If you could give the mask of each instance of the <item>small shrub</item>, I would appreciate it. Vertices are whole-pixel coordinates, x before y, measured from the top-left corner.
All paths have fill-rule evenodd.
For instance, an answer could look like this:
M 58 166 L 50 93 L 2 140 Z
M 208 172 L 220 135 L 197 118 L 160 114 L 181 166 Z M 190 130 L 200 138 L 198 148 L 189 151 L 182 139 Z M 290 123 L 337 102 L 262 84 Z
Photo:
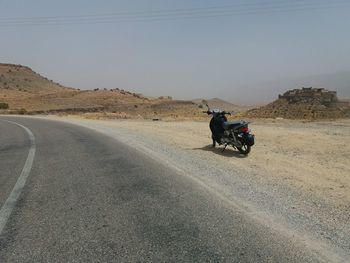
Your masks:
M 27 110 L 23 108 L 20 109 L 16 112 L 21 115 L 23 115 L 27 113 Z
M 9 107 L 10 106 L 6 103 L 2 102 L 0 102 L 0 109 L 8 109 Z
M 201 110 L 203 107 L 203 105 L 201 104 L 198 106 Z

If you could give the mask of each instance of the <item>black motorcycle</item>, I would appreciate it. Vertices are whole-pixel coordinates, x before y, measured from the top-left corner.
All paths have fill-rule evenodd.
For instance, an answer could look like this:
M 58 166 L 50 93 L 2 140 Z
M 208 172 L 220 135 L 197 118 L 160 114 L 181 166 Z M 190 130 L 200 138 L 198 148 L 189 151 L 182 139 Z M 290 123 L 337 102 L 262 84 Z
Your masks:
M 215 147 L 217 143 L 225 146 L 223 152 L 227 146 L 231 146 L 237 149 L 242 154 L 246 155 L 250 152 L 251 148 L 254 144 L 255 140 L 254 135 L 250 133 L 250 129 L 248 127 L 248 122 L 244 121 L 228 121 L 226 115 L 231 115 L 231 113 L 223 111 L 219 109 L 210 109 L 207 104 L 208 110 L 203 112 L 213 116 L 212 117 L 209 126 L 212 133 L 213 147 Z

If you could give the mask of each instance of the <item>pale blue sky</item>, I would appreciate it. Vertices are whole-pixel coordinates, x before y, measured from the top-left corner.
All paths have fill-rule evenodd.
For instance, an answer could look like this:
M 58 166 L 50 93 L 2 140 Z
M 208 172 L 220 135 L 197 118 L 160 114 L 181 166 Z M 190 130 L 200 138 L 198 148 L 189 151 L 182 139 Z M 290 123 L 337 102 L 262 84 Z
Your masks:
M 118 87 L 150 95 L 171 95 L 178 98 L 220 97 L 243 103 L 256 103 L 264 90 L 264 86 L 258 84 L 276 80 L 295 78 L 313 75 L 350 71 L 350 1 L 302 0 L 287 1 L 283 0 L 240 0 L 234 1 L 214 0 L 148 0 L 119 1 L 59 0 L 0 0 L 0 61 L 27 65 L 44 75 L 65 85 L 81 88 L 105 87 L 110 88 Z M 92 16 L 82 22 L 77 20 L 79 15 L 94 15 L 123 12 L 139 12 L 143 12 L 136 15 L 138 22 L 128 18 L 128 22 L 96 23 Z M 190 13 L 191 8 L 208 8 L 199 10 L 201 18 L 194 18 L 192 12 L 184 18 L 176 15 L 174 19 L 166 20 L 170 17 L 163 11 L 161 18 L 157 17 L 152 21 L 143 21 L 145 16 L 153 15 L 152 11 L 183 9 Z M 28 25 L 33 21 L 31 17 L 49 17 L 45 19 L 59 19 L 52 25 Z M 24 25 L 18 25 L 18 19 L 31 18 L 24 21 Z M 207 17 L 215 11 L 214 17 Z M 75 16 L 66 19 L 61 16 Z M 245 96 L 250 99 L 236 99 Z M 53 23 L 43 19 L 44 23 Z

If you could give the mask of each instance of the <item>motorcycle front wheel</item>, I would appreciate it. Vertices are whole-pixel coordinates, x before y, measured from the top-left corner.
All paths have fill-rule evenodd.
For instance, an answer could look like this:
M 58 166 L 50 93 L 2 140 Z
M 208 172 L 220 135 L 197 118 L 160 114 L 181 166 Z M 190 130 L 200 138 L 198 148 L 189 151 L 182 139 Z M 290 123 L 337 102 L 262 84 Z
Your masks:
M 251 149 L 251 146 L 249 146 L 245 144 L 244 143 L 242 147 L 237 147 L 238 150 L 241 154 L 248 155 Z

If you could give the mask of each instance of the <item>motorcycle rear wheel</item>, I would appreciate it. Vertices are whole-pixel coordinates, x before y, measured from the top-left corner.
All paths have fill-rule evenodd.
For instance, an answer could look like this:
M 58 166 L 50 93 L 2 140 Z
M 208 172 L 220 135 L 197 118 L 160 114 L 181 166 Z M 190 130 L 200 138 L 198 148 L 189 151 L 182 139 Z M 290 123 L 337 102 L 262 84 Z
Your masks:
M 237 147 L 238 150 L 241 154 L 248 155 L 251 149 L 251 146 L 245 144 L 241 147 Z

